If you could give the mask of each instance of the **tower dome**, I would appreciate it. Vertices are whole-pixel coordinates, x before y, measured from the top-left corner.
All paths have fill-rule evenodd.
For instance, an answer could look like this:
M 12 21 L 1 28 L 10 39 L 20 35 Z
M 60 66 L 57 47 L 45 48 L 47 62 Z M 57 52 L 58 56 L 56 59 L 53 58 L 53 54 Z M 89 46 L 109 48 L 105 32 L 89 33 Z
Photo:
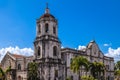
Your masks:
M 58 25 L 57 20 L 52 14 L 51 15 L 48 7 L 48 3 L 47 6 L 45 10 L 45 13 L 38 19 L 37 19 L 36 23 L 37 21 L 37 30 L 36 28 L 37 32 L 36 30 L 37 36 L 38 37 L 42 37 L 40 36 L 45 37 L 46 34 L 48 38 L 48 35 L 56 38 L 59 43 L 59 39 L 57 39 L 58 37 Z
M 40 18 L 40 19 L 45 18 L 54 18 L 55 20 L 55 17 L 49 13 L 47 13 L 43 14 Z
M 50 15 L 50 11 L 48 7 L 48 3 L 47 6 L 45 10 L 45 12 L 40 18 L 40 20 L 47 20 L 45 19 L 49 20 L 47 19 L 52 20 L 56 20 L 54 16 L 51 14 Z

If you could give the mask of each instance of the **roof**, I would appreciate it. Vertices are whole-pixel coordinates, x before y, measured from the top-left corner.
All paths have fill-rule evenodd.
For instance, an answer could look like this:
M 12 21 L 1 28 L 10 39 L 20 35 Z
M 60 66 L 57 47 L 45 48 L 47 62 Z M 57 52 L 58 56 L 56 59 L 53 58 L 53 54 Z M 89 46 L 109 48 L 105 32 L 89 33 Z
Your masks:
M 60 50 L 63 52 L 69 52 L 78 53 L 83 52 L 85 51 L 79 50 L 78 50 L 70 48 L 64 48 Z
M 40 19 L 43 18 L 54 18 L 55 20 L 55 18 L 52 14 L 47 13 L 43 14 L 40 18 Z
M 15 54 L 10 54 L 15 58 L 23 58 L 25 56 L 21 55 Z
M 45 10 L 45 12 L 40 18 L 40 19 L 43 18 L 51 18 L 55 19 L 55 17 L 51 14 L 50 13 L 50 9 L 49 11 L 48 4 Z

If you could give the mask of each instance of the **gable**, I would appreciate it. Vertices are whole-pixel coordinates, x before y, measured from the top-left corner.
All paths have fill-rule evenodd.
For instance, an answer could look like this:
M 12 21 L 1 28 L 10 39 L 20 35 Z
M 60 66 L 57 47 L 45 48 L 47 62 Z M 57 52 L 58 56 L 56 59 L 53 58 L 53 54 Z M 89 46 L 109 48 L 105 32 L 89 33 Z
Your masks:
M 1 63 L 2 68 L 5 69 L 9 67 L 10 65 L 12 69 L 15 68 L 15 58 L 11 56 L 9 52 L 8 51 L 2 60 Z
M 92 41 L 88 44 L 87 49 L 88 51 L 89 49 L 89 55 L 90 55 L 94 57 L 98 57 L 96 58 L 100 57 L 98 58 L 103 58 L 103 56 L 104 56 L 102 52 L 99 48 L 99 47 L 96 43 L 95 41 Z
M 102 58 L 104 57 L 104 53 L 103 55 L 102 51 L 99 51 L 100 54 L 99 57 Z

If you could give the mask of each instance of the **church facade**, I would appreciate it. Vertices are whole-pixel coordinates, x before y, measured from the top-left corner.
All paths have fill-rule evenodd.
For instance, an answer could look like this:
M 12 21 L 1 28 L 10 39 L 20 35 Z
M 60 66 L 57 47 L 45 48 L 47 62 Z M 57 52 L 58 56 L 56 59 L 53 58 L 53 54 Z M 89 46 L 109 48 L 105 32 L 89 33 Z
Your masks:
M 34 55 L 29 57 L 27 57 L 25 56 L 12 54 L 8 52 L 5 56 L 1 62 L 2 68 L 4 69 L 8 67 L 9 66 L 11 66 L 12 70 L 11 77 L 9 77 L 9 80 L 27 80 L 27 66 L 29 62 L 33 62 L 33 61 L 39 64 L 39 68 L 38 68 L 40 80 L 66 80 L 67 77 L 71 77 L 74 80 L 78 80 L 78 75 L 77 73 L 73 73 L 70 69 L 70 64 L 73 57 L 78 56 L 83 56 L 87 58 L 90 62 L 103 62 L 106 68 L 106 73 L 104 74 L 107 80 L 114 80 L 114 59 L 111 57 L 104 56 L 104 55 L 94 40 L 92 41 L 87 45 L 85 49 L 79 50 L 68 48 L 61 48 L 61 42 L 58 37 L 58 22 L 56 18 L 52 15 L 50 14 L 49 9 L 48 7 L 47 7 L 44 14 L 36 21 L 36 37 L 34 43 Z M 83 68 L 82 75 L 84 75 L 86 74 L 84 70 Z M 87 74 L 90 74 L 90 72 L 87 72 Z

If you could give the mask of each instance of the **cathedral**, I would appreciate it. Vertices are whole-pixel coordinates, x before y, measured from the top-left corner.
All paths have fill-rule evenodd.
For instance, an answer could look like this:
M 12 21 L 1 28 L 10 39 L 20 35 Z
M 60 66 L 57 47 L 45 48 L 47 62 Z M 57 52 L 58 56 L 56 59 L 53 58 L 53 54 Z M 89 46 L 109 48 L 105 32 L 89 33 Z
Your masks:
M 11 66 L 11 72 L 9 77 L 8 75 L 8 80 L 27 80 L 27 66 L 29 62 L 33 62 L 33 61 L 39 64 L 38 70 L 39 72 L 39 76 L 40 80 L 66 80 L 66 78 L 71 77 L 72 80 L 78 80 L 78 75 L 77 73 L 73 73 L 70 69 L 70 64 L 73 57 L 78 56 L 83 56 L 89 60 L 87 61 L 94 62 L 103 62 L 106 68 L 106 73 L 104 74 L 106 78 L 106 80 L 114 80 L 114 59 L 111 57 L 104 56 L 103 52 L 100 50 L 97 44 L 94 40 L 89 42 L 85 49 L 79 50 L 68 48 L 61 48 L 61 41 L 59 40 L 58 33 L 58 22 L 56 18 L 51 14 L 50 13 L 48 6 L 45 10 L 45 12 L 36 22 L 36 35 L 34 43 L 34 55 L 32 56 L 26 57 L 28 56 L 18 55 L 13 53 L 7 52 L 2 61 L 1 60 L 1 65 L 3 69 L 5 69 L 9 66 Z M 84 75 L 86 74 L 83 68 L 82 75 Z M 90 74 L 90 72 L 89 72 L 86 73 L 88 74 Z

